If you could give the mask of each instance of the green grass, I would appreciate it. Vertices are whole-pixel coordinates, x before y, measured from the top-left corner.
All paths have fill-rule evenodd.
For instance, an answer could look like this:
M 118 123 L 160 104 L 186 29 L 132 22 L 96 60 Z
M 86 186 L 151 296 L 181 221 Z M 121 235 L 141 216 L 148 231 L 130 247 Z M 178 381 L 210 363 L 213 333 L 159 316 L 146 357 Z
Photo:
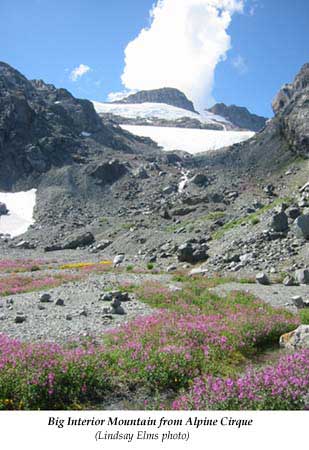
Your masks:
M 182 221 L 180 224 L 167 226 L 165 231 L 173 233 L 180 229 L 185 228 L 188 232 L 192 232 L 193 231 L 195 227 L 201 226 L 203 224 L 208 221 L 213 221 L 218 220 L 224 217 L 225 217 L 225 212 L 219 211 L 212 211 L 214 212 L 210 212 L 206 215 L 200 217 L 195 220 L 188 220 Z
M 302 309 L 299 314 L 300 314 L 301 323 L 305 325 L 309 325 L 309 309 Z
M 248 215 L 247 216 L 232 220 L 233 221 L 228 222 L 215 232 L 213 233 L 212 237 L 214 240 L 218 240 L 222 238 L 227 232 L 239 226 L 250 223 L 254 225 L 260 222 L 260 217 L 267 212 L 276 207 L 284 203 L 290 204 L 292 200 L 289 197 L 277 199 L 269 205 L 266 205 L 257 211 Z

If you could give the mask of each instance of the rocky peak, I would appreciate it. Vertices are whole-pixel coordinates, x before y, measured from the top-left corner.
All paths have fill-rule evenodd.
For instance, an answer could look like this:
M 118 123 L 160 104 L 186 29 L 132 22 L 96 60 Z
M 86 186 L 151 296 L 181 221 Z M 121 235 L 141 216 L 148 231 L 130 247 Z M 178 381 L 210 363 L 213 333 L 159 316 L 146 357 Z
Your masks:
M 180 91 L 178 89 L 165 87 L 167 88 L 163 88 L 152 90 L 146 90 L 140 91 L 125 98 L 120 101 L 114 102 L 115 103 L 163 103 L 180 108 L 185 109 L 189 111 L 196 112 L 193 103 Z
M 239 128 L 245 129 L 253 131 L 259 131 L 264 128 L 267 118 L 250 113 L 248 109 L 244 107 L 240 107 L 235 105 L 228 106 L 223 103 L 217 103 L 211 108 L 207 110 L 210 112 L 219 115 L 230 121 L 234 125 Z
M 108 149 L 129 152 L 135 152 L 139 145 L 138 139 L 109 123 L 104 123 L 95 111 L 93 105 L 90 101 L 73 97 L 67 90 L 58 88 L 41 80 L 29 81 L 16 70 L 5 63 L 0 63 L 0 187 L 7 190 L 28 179 L 31 186 L 35 184 L 37 179 L 52 168 L 89 160 L 94 155 L 100 155 Z
M 275 98 L 272 104 L 273 109 L 280 124 L 281 130 L 287 141 L 289 146 L 293 149 L 294 152 L 305 155 L 309 155 L 309 109 L 308 105 L 309 99 L 309 63 L 306 63 L 301 69 L 292 83 L 284 85 Z

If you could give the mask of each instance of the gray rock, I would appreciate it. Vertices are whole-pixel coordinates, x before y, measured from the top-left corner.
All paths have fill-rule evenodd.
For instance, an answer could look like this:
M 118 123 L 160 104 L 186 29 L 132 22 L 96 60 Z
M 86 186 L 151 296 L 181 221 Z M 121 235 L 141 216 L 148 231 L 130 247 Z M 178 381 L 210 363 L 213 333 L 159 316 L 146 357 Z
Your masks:
M 272 229 L 276 232 L 283 232 L 288 230 L 288 218 L 285 212 L 281 212 L 274 214 L 272 217 L 270 225 Z
M 295 272 L 295 277 L 298 283 L 301 284 L 305 285 L 309 284 L 309 270 L 307 269 L 300 269 Z
M 25 315 L 22 313 L 17 313 L 16 317 L 15 318 L 15 323 L 18 324 L 24 323 L 27 319 L 26 315 Z
M 64 249 L 76 249 L 79 247 L 85 247 L 91 245 L 95 240 L 95 239 L 92 233 L 88 231 L 89 232 L 79 233 L 77 234 L 72 237 L 68 238 L 64 243 L 62 247 Z
M 116 315 L 126 315 L 126 313 L 124 309 L 121 305 L 117 306 L 112 308 L 112 313 Z
M 299 207 L 295 206 L 290 206 L 286 211 L 286 215 L 287 213 L 288 217 L 294 220 L 301 215 L 301 211 Z
M 65 303 L 63 299 L 59 298 L 55 303 L 55 305 L 60 306 L 65 306 Z
M 50 294 L 49 293 L 45 293 L 41 295 L 40 300 L 41 303 L 48 303 L 52 302 L 52 299 Z
M 193 178 L 190 179 L 190 182 L 200 187 L 204 187 L 208 185 L 209 184 L 209 180 L 207 176 L 201 173 L 194 175 Z
M 297 236 L 303 238 L 307 240 L 309 240 L 309 215 L 302 215 L 298 217 L 297 218 L 294 222 L 293 227 L 295 232 Z
M 283 284 L 286 286 L 294 286 L 296 283 L 294 277 L 293 277 L 289 275 L 288 276 L 287 275 L 283 281 Z
M 178 261 L 181 262 L 187 262 L 191 264 L 193 264 L 204 261 L 208 258 L 207 252 L 208 248 L 209 247 L 205 244 L 194 244 L 190 242 L 186 242 L 179 247 L 178 252 Z
M 0 216 L 3 215 L 7 215 L 9 211 L 7 208 L 6 204 L 1 202 L 0 203 Z
M 265 285 L 269 285 L 271 284 L 269 279 L 267 275 L 265 273 L 261 272 L 256 275 L 256 281 L 258 284 Z
M 301 296 L 295 296 L 291 298 L 293 305 L 300 309 L 304 308 L 305 306 L 303 299 Z
M 281 335 L 280 341 L 280 345 L 285 348 L 292 349 L 298 349 L 309 348 L 309 325 L 300 325 L 297 329 L 293 331 L 282 336 Z

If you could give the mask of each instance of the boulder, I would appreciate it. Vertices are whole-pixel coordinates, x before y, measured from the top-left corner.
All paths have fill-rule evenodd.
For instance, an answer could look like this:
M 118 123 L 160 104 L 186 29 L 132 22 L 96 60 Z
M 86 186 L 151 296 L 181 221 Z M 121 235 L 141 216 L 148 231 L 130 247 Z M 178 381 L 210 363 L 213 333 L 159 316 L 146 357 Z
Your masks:
M 286 213 L 290 219 L 294 220 L 298 218 L 301 214 L 301 211 L 299 207 L 295 206 L 290 206 L 286 211 Z
M 305 285 L 309 284 L 309 270 L 307 269 L 300 269 L 295 272 L 295 277 L 298 283 L 301 284 Z
M 296 308 L 301 309 L 305 307 L 305 304 L 302 297 L 300 296 L 294 296 L 293 298 L 292 296 L 292 300 L 291 298 L 293 304 Z
M 286 348 L 295 350 L 296 349 L 309 348 L 309 325 L 300 325 L 297 329 L 289 333 L 284 334 L 280 338 L 280 346 Z
M 187 262 L 191 264 L 195 264 L 199 262 L 205 261 L 208 257 L 207 253 L 208 247 L 206 244 L 194 244 L 190 242 L 186 242 L 178 248 L 178 261 L 181 262 Z
M 67 238 L 62 247 L 64 249 L 75 249 L 79 247 L 85 247 L 91 245 L 96 240 L 91 232 L 83 232 L 85 233 L 80 233 L 72 236 L 72 237 Z
M 1 202 L 0 203 L 0 216 L 5 215 L 7 215 L 9 211 L 7 208 L 6 204 Z
M 208 185 L 209 183 L 208 177 L 205 175 L 201 173 L 194 175 L 193 178 L 191 178 L 190 182 L 200 187 L 204 187 Z
M 296 284 L 295 280 L 293 276 L 288 275 L 284 278 L 283 283 L 284 285 L 288 287 L 290 286 L 294 286 Z
M 296 235 L 307 240 L 309 240 L 309 214 L 305 214 L 307 215 L 302 215 L 296 218 L 293 225 L 294 230 Z
M 275 213 L 272 217 L 271 221 L 270 226 L 275 232 L 284 232 L 288 230 L 288 218 L 285 212 L 278 212 L 280 213 Z
M 52 299 L 50 294 L 49 293 L 45 293 L 41 295 L 40 298 L 40 302 L 43 303 L 48 303 L 52 302 Z
M 65 306 L 64 300 L 60 298 L 55 302 L 56 307 L 57 306 Z
M 20 313 L 17 313 L 16 317 L 15 318 L 15 323 L 18 324 L 24 323 L 27 319 L 27 318 L 24 314 Z
M 261 272 L 256 275 L 256 281 L 258 284 L 265 285 L 269 285 L 271 284 L 269 279 L 267 275 L 265 273 Z

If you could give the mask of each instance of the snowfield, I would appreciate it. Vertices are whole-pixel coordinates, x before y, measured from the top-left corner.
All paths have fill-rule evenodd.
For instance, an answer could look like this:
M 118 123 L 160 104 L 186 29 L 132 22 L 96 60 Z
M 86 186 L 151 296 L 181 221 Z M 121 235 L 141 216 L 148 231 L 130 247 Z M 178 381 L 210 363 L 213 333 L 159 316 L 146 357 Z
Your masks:
M 192 154 L 218 149 L 227 146 L 247 140 L 252 137 L 256 133 L 248 131 L 220 131 L 210 130 L 192 129 L 165 127 L 141 126 L 125 125 L 121 125 L 122 128 L 136 135 L 150 138 L 154 141 L 166 151 L 178 150 L 182 150 Z
M 224 118 L 206 111 L 201 114 L 194 113 L 184 109 L 161 103 L 124 104 L 101 103 L 99 102 L 93 101 L 94 108 L 98 114 L 103 113 L 108 113 L 131 119 L 142 119 L 151 121 L 151 119 L 158 118 L 156 119 L 175 120 L 186 117 L 198 120 L 199 121 L 204 124 L 217 124 L 218 122 L 224 125 L 230 123 Z
M 9 211 L 8 215 L 0 216 L 0 233 L 5 234 L 10 234 L 12 238 L 18 236 L 26 232 L 30 225 L 34 223 L 33 214 L 36 201 L 36 188 L 25 192 L 9 193 L 4 193 L 0 192 L 0 202 L 5 203 Z

